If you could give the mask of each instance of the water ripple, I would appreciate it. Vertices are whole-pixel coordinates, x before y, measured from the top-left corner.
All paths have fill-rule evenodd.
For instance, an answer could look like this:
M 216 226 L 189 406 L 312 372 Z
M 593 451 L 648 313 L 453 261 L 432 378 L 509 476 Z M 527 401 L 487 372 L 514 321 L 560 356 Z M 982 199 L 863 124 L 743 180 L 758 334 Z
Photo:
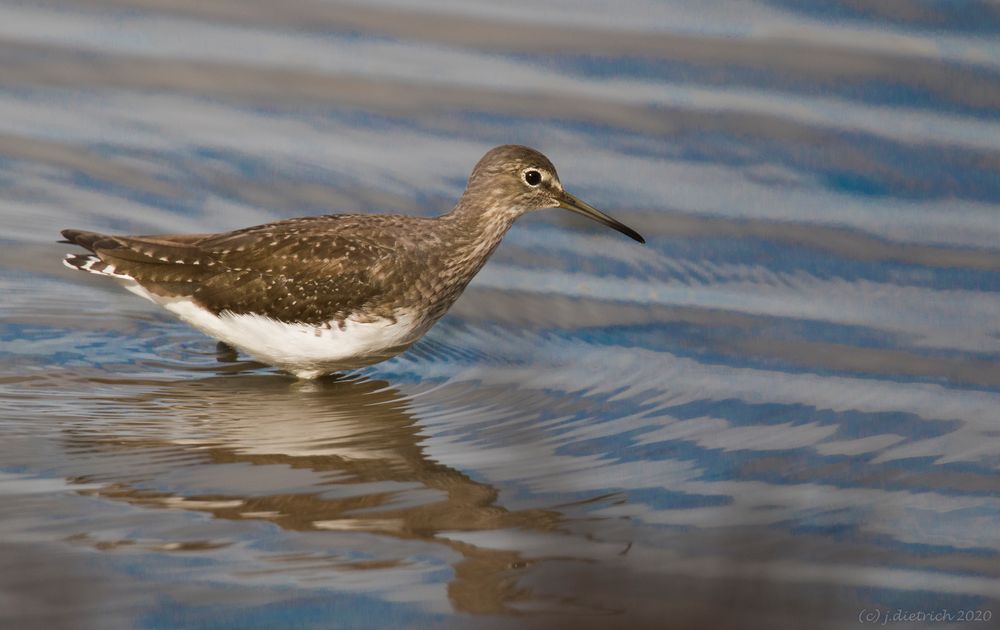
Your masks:
M 336 2 L 241 0 L 48 0 L 0 5 L 0 412 L 0 489 L 9 518 L 0 521 L 0 590 L 14 595 L 0 625 L 200 626 L 329 625 L 332 600 L 343 623 L 491 626 L 663 627 L 822 627 L 854 621 L 861 607 L 980 609 L 998 598 L 1000 354 L 1000 176 L 1000 52 L 996 14 L 984 3 L 840 3 L 629 1 L 610 13 L 604 3 Z M 521 220 L 454 309 L 408 353 L 358 372 L 306 383 L 244 358 L 218 357 L 213 342 L 109 283 L 62 269 L 61 227 L 140 233 L 212 231 L 327 211 L 433 214 L 450 208 L 484 149 L 507 141 L 535 144 L 555 160 L 565 187 L 640 230 L 649 243 L 641 248 L 596 225 L 549 210 Z

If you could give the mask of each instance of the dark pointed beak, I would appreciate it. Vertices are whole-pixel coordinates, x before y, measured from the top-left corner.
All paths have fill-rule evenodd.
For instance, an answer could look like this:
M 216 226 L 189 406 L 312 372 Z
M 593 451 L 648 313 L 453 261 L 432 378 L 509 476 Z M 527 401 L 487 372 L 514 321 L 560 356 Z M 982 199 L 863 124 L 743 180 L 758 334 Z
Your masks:
M 607 215 L 572 195 L 564 191 L 559 194 L 558 203 L 558 207 L 566 209 L 589 218 L 614 229 L 640 243 L 645 244 L 645 240 L 638 232 Z

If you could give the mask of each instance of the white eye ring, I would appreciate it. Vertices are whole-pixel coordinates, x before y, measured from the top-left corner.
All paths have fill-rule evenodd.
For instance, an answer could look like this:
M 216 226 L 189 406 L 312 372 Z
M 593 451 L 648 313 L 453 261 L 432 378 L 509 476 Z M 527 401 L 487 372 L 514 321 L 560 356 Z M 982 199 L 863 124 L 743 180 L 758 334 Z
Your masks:
M 542 174 L 538 169 L 532 168 L 527 168 L 522 173 L 522 179 L 524 183 L 531 187 L 535 187 L 539 186 L 542 180 Z

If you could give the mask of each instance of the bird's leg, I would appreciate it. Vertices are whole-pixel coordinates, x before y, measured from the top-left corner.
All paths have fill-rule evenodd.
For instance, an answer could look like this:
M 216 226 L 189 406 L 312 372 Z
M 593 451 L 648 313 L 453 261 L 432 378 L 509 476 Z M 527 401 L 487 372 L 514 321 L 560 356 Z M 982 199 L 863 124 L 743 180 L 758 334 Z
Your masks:
M 219 340 L 216 347 L 216 356 L 218 362 L 234 362 L 238 360 L 238 352 L 235 348 Z

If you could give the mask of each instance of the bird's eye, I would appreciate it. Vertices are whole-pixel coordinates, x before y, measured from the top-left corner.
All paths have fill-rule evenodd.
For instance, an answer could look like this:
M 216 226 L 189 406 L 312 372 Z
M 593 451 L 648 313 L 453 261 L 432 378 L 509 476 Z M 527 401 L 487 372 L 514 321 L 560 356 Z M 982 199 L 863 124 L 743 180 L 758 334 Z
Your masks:
M 530 186 L 535 187 L 539 185 L 541 181 L 542 177 L 540 172 L 533 169 L 528 169 L 523 174 L 523 178 L 526 184 Z

